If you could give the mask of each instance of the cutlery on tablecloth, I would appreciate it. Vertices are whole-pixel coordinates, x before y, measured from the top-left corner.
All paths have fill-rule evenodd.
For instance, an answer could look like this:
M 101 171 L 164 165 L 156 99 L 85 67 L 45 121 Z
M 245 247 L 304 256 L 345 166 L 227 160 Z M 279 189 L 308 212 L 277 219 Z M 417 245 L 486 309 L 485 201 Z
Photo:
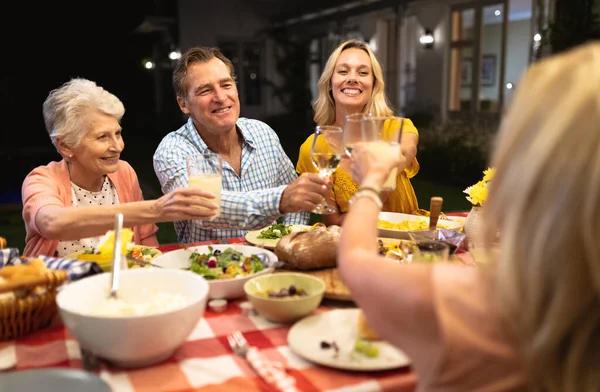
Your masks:
M 277 390 L 281 392 L 299 392 L 295 385 L 296 381 L 292 376 L 288 374 L 282 366 L 266 359 L 260 353 L 256 347 L 250 346 L 240 331 L 236 331 L 227 336 L 228 342 L 235 354 L 246 359 L 254 370 L 258 373 L 260 377 Z

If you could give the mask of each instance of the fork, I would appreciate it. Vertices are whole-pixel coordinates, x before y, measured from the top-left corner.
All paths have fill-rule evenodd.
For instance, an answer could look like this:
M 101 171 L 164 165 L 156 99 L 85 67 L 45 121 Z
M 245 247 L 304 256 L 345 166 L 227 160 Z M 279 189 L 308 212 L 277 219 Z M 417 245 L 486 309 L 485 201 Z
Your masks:
M 239 356 L 245 358 L 262 379 L 281 392 L 298 392 L 295 383 L 295 379 L 285 372 L 283 368 L 268 360 L 262 356 L 256 347 L 250 346 L 240 331 L 236 331 L 226 337 L 228 342 L 234 353 Z

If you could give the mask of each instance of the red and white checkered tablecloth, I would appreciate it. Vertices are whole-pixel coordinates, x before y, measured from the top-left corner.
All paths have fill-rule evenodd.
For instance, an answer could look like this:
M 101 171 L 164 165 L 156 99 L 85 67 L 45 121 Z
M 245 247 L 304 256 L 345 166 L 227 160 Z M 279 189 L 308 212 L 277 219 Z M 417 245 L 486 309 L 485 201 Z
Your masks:
M 366 391 L 414 391 L 417 382 L 415 373 L 408 367 L 391 371 L 373 372 L 351 372 L 324 367 L 307 361 L 293 353 L 287 345 L 287 334 L 291 325 L 272 323 L 257 315 L 244 316 L 239 305 L 246 299 L 229 302 L 226 312 L 217 313 L 208 309 L 186 341 L 170 358 L 160 364 L 140 369 L 123 369 L 115 368 L 103 362 L 96 373 L 109 384 L 114 391 L 140 392 L 161 391 L 214 391 L 272 391 L 271 387 L 263 381 L 243 358 L 234 355 L 227 342 L 227 335 L 237 330 L 241 331 L 252 346 L 256 346 L 266 358 L 283 363 L 296 381 L 297 388 L 301 391 Z M 58 319 L 52 326 L 19 339 L 0 343 L 0 371 L 15 371 L 38 368 L 63 367 L 83 369 L 83 362 L 78 344 Z M 348 307 L 347 303 L 330 302 L 325 300 L 314 313 L 324 312 L 341 307 Z M 159 247 L 164 252 L 179 248 L 179 244 Z M 220 242 L 234 243 L 244 243 L 243 237 Z M 219 242 L 212 241 L 189 245 L 200 245 Z
M 413 391 L 416 385 L 416 376 L 409 368 L 380 372 L 350 372 L 327 368 L 309 362 L 294 354 L 287 346 L 287 335 L 290 325 L 274 324 L 257 315 L 243 316 L 239 305 L 243 300 L 229 302 L 226 312 L 216 313 L 208 309 L 186 341 L 168 360 L 150 367 L 130 370 L 115 368 L 103 363 L 97 374 L 109 384 L 114 391 L 271 391 L 270 387 L 260 379 L 245 360 L 233 354 L 227 343 L 226 335 L 240 329 L 252 346 L 256 346 L 266 358 L 286 364 L 289 373 L 295 378 L 298 389 L 302 391 Z M 0 342 L 0 369 L 15 371 L 37 368 L 64 367 L 83 369 L 83 363 L 78 344 L 58 320 L 50 327 L 14 341 Z M 338 307 L 324 303 L 315 312 L 325 312 Z

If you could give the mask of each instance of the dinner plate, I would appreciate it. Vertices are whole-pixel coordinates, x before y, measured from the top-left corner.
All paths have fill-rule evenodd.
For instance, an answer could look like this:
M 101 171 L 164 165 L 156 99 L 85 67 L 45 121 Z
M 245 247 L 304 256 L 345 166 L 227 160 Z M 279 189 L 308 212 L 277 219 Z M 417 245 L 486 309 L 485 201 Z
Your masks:
M 247 242 L 253 245 L 266 248 L 267 249 L 275 249 L 276 246 L 280 239 L 266 239 L 258 238 L 262 230 L 265 230 L 268 226 L 261 229 L 247 232 L 245 238 Z M 292 232 L 304 231 L 308 231 L 312 226 L 306 225 L 292 225 Z
M 399 223 L 405 221 L 410 221 L 414 222 L 421 221 L 425 221 L 428 227 L 429 221 L 429 217 L 409 214 L 388 212 L 380 212 L 379 216 L 379 220 L 384 220 L 393 223 Z M 383 228 L 378 225 L 379 237 L 402 239 L 410 240 L 408 233 L 414 230 L 402 230 L 391 228 Z M 447 220 L 439 219 L 437 226 L 439 228 L 458 230 L 462 227 L 463 223 L 453 220 Z
M 0 391 L 11 391 L 15 392 L 34 391 L 58 392 L 69 391 L 106 392 L 112 391 L 109 385 L 96 374 L 77 369 L 55 368 L 53 369 L 33 369 L 9 372 L 0 374 Z
M 105 271 L 110 271 L 112 264 L 112 257 L 108 258 L 103 255 L 95 254 L 84 254 L 84 250 L 74 252 L 64 257 L 68 259 L 74 259 L 82 261 L 95 262 Z M 162 255 L 163 253 L 155 247 L 139 245 L 133 245 L 128 248 L 128 254 L 131 249 L 138 249 L 142 250 L 147 249 L 154 249 L 157 253 L 153 257 L 148 260 L 142 260 L 147 262 L 151 262 L 156 258 Z
M 385 341 L 372 342 L 379 350 L 379 355 L 373 358 L 367 357 L 354 351 L 354 345 L 358 335 L 358 320 L 360 309 L 353 308 L 351 309 L 337 309 L 304 318 L 293 325 L 288 333 L 288 345 L 294 353 L 312 362 L 322 365 L 340 369 L 356 371 L 377 371 L 394 369 L 410 365 L 411 361 L 405 353 Z M 336 357 L 332 348 L 325 349 L 321 348 L 321 342 L 336 343 L 339 348 L 339 352 Z
M 194 246 L 167 252 L 153 260 L 153 264 L 163 268 L 180 269 L 189 269 L 191 264 L 190 255 L 195 251 L 201 254 L 211 253 L 210 249 L 223 251 L 230 248 L 241 253 L 246 256 L 262 253 L 267 255 L 269 266 L 261 271 L 248 275 L 237 278 L 219 279 L 209 280 L 209 299 L 233 299 L 245 297 L 243 286 L 247 280 L 259 275 L 271 273 L 275 270 L 273 266 L 278 262 L 277 256 L 271 251 L 253 246 L 233 244 L 216 244 L 208 245 Z

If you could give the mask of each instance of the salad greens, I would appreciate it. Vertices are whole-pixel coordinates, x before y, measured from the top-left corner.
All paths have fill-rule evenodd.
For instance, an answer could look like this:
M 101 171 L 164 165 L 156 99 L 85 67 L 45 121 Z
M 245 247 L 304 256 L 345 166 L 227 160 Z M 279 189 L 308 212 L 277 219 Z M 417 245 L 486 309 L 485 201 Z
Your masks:
M 195 251 L 190 255 L 190 259 L 191 263 L 190 270 L 201 275 L 207 280 L 224 279 L 240 277 L 246 276 L 263 270 L 265 267 L 261 261 L 256 255 L 246 256 L 232 248 L 228 248 L 222 251 L 209 246 L 208 248 L 210 253 L 202 254 Z
M 292 226 L 282 223 L 275 223 L 270 226 L 266 228 L 261 231 L 257 238 L 264 239 L 278 239 L 292 232 Z

